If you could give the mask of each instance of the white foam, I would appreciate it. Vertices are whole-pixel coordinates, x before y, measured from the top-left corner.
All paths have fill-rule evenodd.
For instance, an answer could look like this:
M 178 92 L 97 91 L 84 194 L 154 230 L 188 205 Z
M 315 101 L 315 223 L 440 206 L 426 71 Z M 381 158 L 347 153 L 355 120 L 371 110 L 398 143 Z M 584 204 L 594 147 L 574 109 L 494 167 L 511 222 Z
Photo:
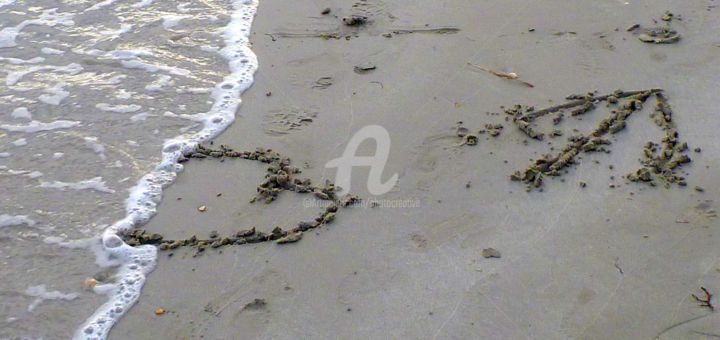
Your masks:
M 48 94 L 39 95 L 38 100 L 39 100 L 47 104 L 54 105 L 59 105 L 64 99 L 71 94 L 63 89 L 67 84 L 62 81 L 54 86 L 49 88 L 42 90 Z
M 23 175 L 29 173 L 29 171 L 25 170 L 20 170 L 8 169 L 4 169 L 9 173 L 7 174 L 14 175 Z
M 101 38 L 106 38 L 113 39 L 120 36 L 121 35 L 130 31 L 131 30 L 133 25 L 129 24 L 121 24 L 119 29 L 115 30 L 107 30 L 99 32 L 101 36 Z
M 96 264 L 101 267 L 110 267 L 117 266 L 121 264 L 119 260 L 114 258 L 104 249 L 100 235 L 85 239 L 69 240 L 58 236 L 51 236 L 44 238 L 43 242 L 47 244 L 60 246 L 61 247 L 73 249 L 89 249 L 96 255 Z M 108 227 L 105 224 L 97 227 Z
M 122 66 L 131 69 L 141 69 L 153 73 L 160 71 L 167 72 L 174 75 L 178 75 L 187 77 L 192 73 L 188 70 L 180 68 L 162 65 L 156 65 L 143 62 L 139 60 L 122 60 L 121 63 Z
M 52 158 L 54 159 L 58 159 L 63 157 L 64 155 L 65 154 L 61 152 L 57 152 L 53 154 Z
M 33 171 L 29 173 L 26 176 L 33 179 L 38 178 L 43 176 L 43 173 L 39 171 Z
M 39 187 L 44 188 L 51 188 L 55 189 L 64 190 L 68 188 L 75 190 L 92 190 L 100 192 L 109 193 L 113 193 L 116 191 L 107 187 L 105 183 L 102 179 L 102 177 L 97 177 L 87 180 L 71 183 L 59 181 L 49 182 L 41 181 Z
M 91 136 L 89 137 L 84 137 L 85 145 L 87 147 L 91 149 L 99 156 L 102 161 L 106 160 L 105 148 L 102 144 L 98 142 L 98 138 L 96 137 Z
M 14 215 L 16 216 L 6 214 L 2 214 L 0 217 L 0 228 L 10 226 L 22 225 L 24 224 L 30 226 L 35 225 L 35 221 L 31 219 L 25 215 Z
M 54 55 L 58 55 L 63 54 L 66 52 L 64 51 L 52 48 L 46 47 L 41 48 L 41 50 L 42 54 Z
M 18 147 L 27 145 L 27 142 L 25 138 L 20 138 L 10 143 L 13 144 L 13 145 Z M 0 128 L 2 128 L 2 125 L 0 125 Z
M 212 92 L 212 88 L 189 88 L 185 89 L 177 89 L 176 92 L 179 93 L 199 94 L 207 94 Z
M 75 333 L 74 339 L 105 339 L 111 327 L 137 300 L 148 272 L 154 268 L 157 249 L 149 245 L 132 247 L 124 243 L 118 235 L 119 232 L 147 222 L 156 212 L 157 205 L 161 200 L 163 188 L 173 182 L 182 167 L 177 161 L 181 156 L 194 150 L 198 143 L 210 140 L 222 132 L 234 121 L 236 112 L 241 102 L 240 94 L 252 85 L 254 74 L 258 67 L 257 58 L 250 48 L 248 39 L 251 25 L 258 5 L 257 0 L 234 0 L 233 5 L 234 9 L 230 21 L 222 33 L 225 45 L 220 54 L 228 60 L 231 73 L 225 77 L 221 83 L 216 86 L 211 95 L 214 100 L 211 110 L 202 116 L 204 125 L 201 131 L 191 135 L 183 135 L 166 141 L 163 148 L 162 161 L 152 172 L 144 176 L 132 190 L 126 202 L 127 216 L 106 229 L 102 237 L 104 247 L 108 253 L 123 262 L 118 271 L 119 281 L 106 292 L 110 300 L 99 308 Z M 122 61 L 125 67 L 145 67 L 138 64 L 124 64 L 138 60 Z
M 125 104 L 113 105 L 105 103 L 98 103 L 95 107 L 103 111 L 113 112 L 120 113 L 132 113 L 138 111 L 142 108 L 140 105 L 135 104 L 131 104 L 127 105 Z
M 107 0 L 99 2 L 96 3 L 92 6 L 86 9 L 84 12 L 93 11 L 98 10 L 102 8 L 110 5 L 117 1 L 115 0 Z
M 77 121 L 59 120 L 47 123 L 45 123 L 33 120 L 27 124 L 23 125 L 15 125 L 1 124 L 0 129 L 2 129 L 13 132 L 23 132 L 30 133 L 42 131 L 47 131 L 51 130 L 69 128 L 79 126 L 80 122 Z
M 31 64 L 40 63 L 45 61 L 45 58 L 41 57 L 35 57 L 27 60 L 23 59 L 8 57 L 0 57 L 0 61 L 5 61 L 11 64 L 17 65 L 26 64 Z
M 153 116 L 155 115 L 151 115 L 147 112 L 143 112 L 134 115 L 130 117 L 130 119 L 132 122 L 145 121 L 149 116 Z
M 135 4 L 131 5 L 131 7 L 136 8 L 140 8 L 145 7 L 153 3 L 153 0 L 143 0 Z
M 42 285 L 33 286 L 26 289 L 25 294 L 32 297 L 37 297 L 28 307 L 28 312 L 33 312 L 36 307 L 46 300 L 66 300 L 68 301 L 73 300 L 80 295 L 77 293 L 62 293 L 58 291 L 47 291 L 45 284 L 40 284 Z
M 74 25 L 74 21 L 72 20 L 73 14 L 71 13 L 57 13 L 57 8 L 51 8 L 43 11 L 38 19 L 27 20 L 14 27 L 9 27 L 3 28 L 0 32 L 0 48 L 14 47 L 18 44 L 14 41 L 22 30 L 24 28 L 31 25 L 44 25 L 52 27 L 59 24 L 66 26 L 70 26 Z
M 121 89 L 118 91 L 118 95 L 117 93 L 116 98 L 121 99 L 129 99 L 133 96 L 131 95 L 135 92 L 129 92 L 123 89 Z
M 185 8 L 191 4 L 189 3 L 182 3 L 176 6 L 179 12 L 185 13 L 189 12 L 189 9 Z
M 6 79 L 6 86 L 12 86 L 18 83 L 24 76 L 38 71 L 51 70 L 55 72 L 68 73 L 74 75 L 82 71 L 83 67 L 76 63 L 72 63 L 66 66 L 53 66 L 49 65 L 29 67 L 25 69 L 20 71 L 16 71 L 8 72 Z
M 192 16 L 186 15 L 167 15 L 162 17 L 163 22 L 162 23 L 164 29 L 168 30 L 178 25 L 181 20 L 191 17 Z
M 17 119 L 23 119 L 32 120 L 32 116 L 28 109 L 25 107 L 17 107 L 19 108 L 15 108 L 11 114 L 11 117 Z
M 141 49 L 136 49 L 132 50 L 117 50 L 111 51 L 103 55 L 111 58 L 124 60 L 125 59 L 135 59 L 141 56 L 153 56 L 153 53 L 149 51 Z
M 172 77 L 168 75 L 159 75 L 155 81 L 145 86 L 145 90 L 152 92 L 159 91 L 164 87 L 171 83 Z
M 11 5 L 17 0 L 0 0 L 0 8 L 4 7 L 5 6 Z
M 218 47 L 207 45 L 202 45 L 201 48 L 202 51 L 213 53 L 217 53 L 220 49 Z

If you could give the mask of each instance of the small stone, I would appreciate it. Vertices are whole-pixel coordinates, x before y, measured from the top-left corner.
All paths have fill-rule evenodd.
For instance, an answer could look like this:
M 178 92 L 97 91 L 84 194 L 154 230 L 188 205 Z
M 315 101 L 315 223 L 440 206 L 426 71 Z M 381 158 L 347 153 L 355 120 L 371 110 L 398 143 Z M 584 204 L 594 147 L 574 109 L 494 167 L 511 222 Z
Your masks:
M 699 192 L 703 192 L 705 191 L 704 188 L 703 188 L 699 186 L 695 186 L 695 191 Z
M 161 309 L 156 309 L 155 312 L 156 315 L 162 315 L 166 313 L 166 311 L 164 309 L 160 308 Z
M 198 207 L 198 211 L 203 212 L 204 212 L 208 209 L 207 208 L 204 204 L 203 206 Z
M 482 250 L 482 256 L 485 258 L 501 258 L 501 252 L 493 248 L 486 248 Z
M 367 62 L 369 63 L 365 63 L 355 66 L 354 68 L 354 72 L 360 74 L 369 72 L 376 69 L 376 67 L 374 64 Z

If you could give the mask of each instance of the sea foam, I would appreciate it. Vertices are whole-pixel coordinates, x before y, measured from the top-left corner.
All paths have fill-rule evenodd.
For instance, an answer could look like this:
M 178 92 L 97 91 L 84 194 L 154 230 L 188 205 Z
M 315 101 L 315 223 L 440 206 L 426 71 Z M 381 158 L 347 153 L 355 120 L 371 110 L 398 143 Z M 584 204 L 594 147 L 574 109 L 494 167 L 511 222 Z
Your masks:
M 233 11 L 230 22 L 222 31 L 225 47 L 218 52 L 229 61 L 230 73 L 213 90 L 211 96 L 214 101 L 212 108 L 207 113 L 201 114 L 203 127 L 199 132 L 189 135 L 182 135 L 166 141 L 162 151 L 162 161 L 152 172 L 144 176 L 132 190 L 126 202 L 126 216 L 106 229 L 102 236 L 102 244 L 107 254 L 122 261 L 117 274 L 119 279 L 116 283 L 102 290 L 109 296 L 109 300 L 98 309 L 76 331 L 73 339 L 105 339 L 113 325 L 137 300 L 147 275 L 153 268 L 156 262 L 156 247 L 148 245 L 132 247 L 123 242 L 118 233 L 147 222 L 156 212 L 156 208 L 161 199 L 163 188 L 173 182 L 182 167 L 177 161 L 182 156 L 194 150 L 197 144 L 212 139 L 222 132 L 234 121 L 236 112 L 241 102 L 240 95 L 252 85 L 254 74 L 258 66 L 257 58 L 249 46 L 250 27 L 258 6 L 258 0 L 233 1 Z M 124 61 L 123 66 L 143 68 L 151 72 L 157 71 L 162 69 L 134 60 Z M 177 69 L 173 69 L 168 72 L 174 74 Z

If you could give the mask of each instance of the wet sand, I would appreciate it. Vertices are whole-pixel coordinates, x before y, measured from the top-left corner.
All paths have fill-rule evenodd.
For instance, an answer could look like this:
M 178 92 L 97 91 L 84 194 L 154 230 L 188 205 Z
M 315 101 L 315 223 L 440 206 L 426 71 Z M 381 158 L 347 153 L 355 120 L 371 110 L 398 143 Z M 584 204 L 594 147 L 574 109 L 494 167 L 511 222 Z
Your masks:
M 160 252 L 157 268 L 150 274 L 139 302 L 111 331 L 111 339 L 364 338 L 627 339 L 701 339 L 720 332 L 720 319 L 690 297 L 701 293 L 699 286 L 720 294 L 719 223 L 709 212 L 717 207 L 720 159 L 714 129 L 720 125 L 717 109 L 720 40 L 709 33 L 718 31 L 717 10 L 704 3 L 679 6 L 671 2 L 608 2 L 510 1 L 499 3 L 410 1 L 368 4 L 375 20 L 351 39 L 279 38 L 274 41 L 264 33 L 338 29 L 340 18 L 350 13 L 349 5 L 328 1 L 320 3 L 261 3 L 253 27 L 253 49 L 261 63 L 253 87 L 244 94 L 239 118 L 216 142 L 240 149 L 271 148 L 289 156 L 316 184 L 335 177 L 335 170 L 323 167 L 326 162 L 341 155 L 349 138 L 361 127 L 374 124 L 387 128 L 393 142 L 382 180 L 398 173 L 398 186 L 378 199 L 419 201 L 419 208 L 356 207 L 342 211 L 333 223 L 306 234 L 300 242 L 283 246 L 272 243 L 210 249 L 196 258 L 191 248 Z M 604 108 L 560 124 L 566 136 L 533 142 L 504 118 L 500 106 L 523 104 L 540 108 L 563 102 L 566 95 L 596 90 L 603 94 L 619 88 L 629 90 L 664 88 L 683 141 L 703 152 L 690 154 L 694 161 L 686 167 L 688 188 L 651 186 L 623 181 L 622 176 L 638 168 L 644 142 L 661 138 L 662 133 L 647 116 L 651 107 L 629 118 L 626 130 L 613 136 L 612 153 L 584 154 L 563 178 L 547 180 L 543 192 L 528 192 L 507 175 L 528 166 L 531 160 L 565 144 L 573 126 L 585 130 L 607 115 Z M 276 225 L 289 229 L 297 222 L 316 216 L 320 208 L 306 206 L 309 196 L 284 191 L 273 204 L 248 203 L 266 172 L 261 164 L 232 158 L 223 162 L 191 159 L 175 184 L 166 190 L 158 215 L 144 228 L 173 239 L 208 235 L 213 229 L 224 235 L 254 226 L 268 233 Z M 634 23 L 649 26 L 667 10 L 683 17 L 671 23 L 683 36 L 677 45 L 644 44 L 624 29 Z M 459 121 L 474 129 L 491 122 L 505 127 L 496 139 L 482 134 L 476 147 L 457 147 L 454 126 Z M 427 26 L 455 26 L 462 30 L 455 34 L 380 35 L 396 28 Z M 474 70 L 467 61 L 504 73 L 515 72 L 534 88 Z M 351 191 L 367 199 L 367 167 L 354 170 Z M 310 124 L 277 133 L 299 116 L 313 116 Z M 369 61 L 378 68 L 362 75 L 352 68 Z M 501 258 L 483 258 L 481 250 L 491 247 L 501 251 Z M 332 84 L 323 90 L 312 85 L 321 77 L 332 77 Z M 364 143 L 361 154 L 373 155 L 373 143 Z M 326 6 L 333 10 L 329 17 L 319 14 Z

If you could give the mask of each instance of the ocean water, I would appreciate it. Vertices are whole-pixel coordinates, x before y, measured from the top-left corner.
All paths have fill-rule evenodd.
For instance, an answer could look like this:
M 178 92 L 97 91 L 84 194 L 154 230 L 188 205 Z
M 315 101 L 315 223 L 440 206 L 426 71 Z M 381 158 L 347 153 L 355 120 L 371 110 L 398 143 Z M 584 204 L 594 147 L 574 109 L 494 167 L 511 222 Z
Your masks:
M 156 253 L 155 247 L 128 247 L 116 233 L 145 222 L 153 216 L 163 188 L 171 183 L 182 168 L 175 160 L 198 143 L 214 138 L 232 123 L 239 109 L 241 92 L 251 86 L 258 63 L 247 41 L 258 0 L 176 1 L 130 0 L 68 0 L 62 1 L 0 0 L 0 339 L 105 338 L 114 323 L 135 304 L 147 275 L 154 268 Z

